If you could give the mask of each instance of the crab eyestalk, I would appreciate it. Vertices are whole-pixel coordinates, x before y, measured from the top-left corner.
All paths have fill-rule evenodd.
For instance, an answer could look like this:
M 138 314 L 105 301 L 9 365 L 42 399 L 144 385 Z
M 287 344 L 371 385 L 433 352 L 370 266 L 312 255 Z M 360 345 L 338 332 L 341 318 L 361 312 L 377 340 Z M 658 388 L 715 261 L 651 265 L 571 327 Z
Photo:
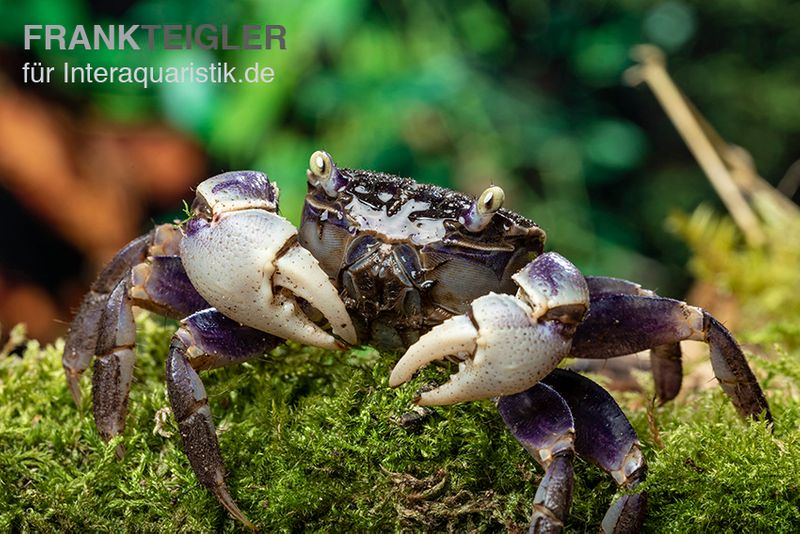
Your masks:
M 189 221 L 180 249 L 182 259 L 187 275 L 200 295 L 210 302 L 214 302 L 218 310 L 235 321 L 282 338 L 331 349 L 342 348 L 342 343 L 333 336 L 352 344 L 356 342 L 356 334 L 345 307 L 333 285 L 314 257 L 297 243 L 297 232 L 294 226 L 277 213 L 278 190 L 263 174 L 248 171 L 224 174 L 207 180 L 198 186 L 194 218 Z M 334 330 L 332 335 L 313 322 L 303 311 L 298 298 L 303 299 L 324 316 Z
M 465 228 L 472 232 L 479 232 L 485 228 L 490 222 L 497 211 L 502 207 L 505 197 L 503 189 L 498 186 L 491 186 L 484 191 L 472 204 L 468 210 L 461 216 L 461 221 Z
M 309 168 L 306 173 L 309 183 L 313 186 L 322 188 L 329 197 L 336 197 L 341 190 L 347 185 L 347 180 L 338 170 L 331 156 L 327 152 L 319 150 L 313 153 L 310 158 L 309 163 Z
M 473 301 L 467 314 L 453 317 L 431 330 L 411 346 L 394 368 L 390 377 L 390 386 L 395 387 L 407 382 L 419 369 L 436 360 L 455 359 L 459 361 L 459 369 L 445 384 L 421 394 L 417 402 L 422 405 L 441 405 L 513 394 L 526 390 L 552 371 L 569 352 L 573 333 L 588 308 L 589 296 L 587 284 L 582 274 L 566 259 L 556 253 L 546 253 L 535 259 L 513 277 L 519 288 L 516 296 L 491 293 Z

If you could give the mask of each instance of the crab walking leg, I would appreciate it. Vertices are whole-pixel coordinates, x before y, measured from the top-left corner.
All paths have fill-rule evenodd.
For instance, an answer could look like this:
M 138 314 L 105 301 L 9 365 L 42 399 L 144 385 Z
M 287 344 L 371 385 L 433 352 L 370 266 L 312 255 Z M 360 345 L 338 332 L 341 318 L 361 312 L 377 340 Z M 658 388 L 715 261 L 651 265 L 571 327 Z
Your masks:
M 653 377 L 657 397 L 663 403 L 675 398 L 680 391 L 683 377 L 681 348 L 679 343 L 670 343 L 651 348 L 650 353 L 651 370 Z M 606 296 L 621 295 L 630 295 L 656 297 L 654 292 L 643 288 L 638 284 L 622 279 L 607 277 L 586 277 L 592 302 Z
M 174 319 L 185 317 L 197 311 L 212 307 L 196 290 L 192 285 L 185 271 L 180 257 L 176 255 L 164 256 L 151 256 L 145 261 L 133 267 L 131 274 L 131 282 L 129 293 L 131 304 Z
M 738 412 L 744 417 L 772 420 L 768 404 L 759 385 L 740 348 L 733 337 L 720 323 L 704 310 L 674 299 L 628 295 L 611 295 L 593 301 L 589 311 L 573 337 L 571 355 L 580 358 L 610 358 L 684 340 L 704 341 L 709 345 L 713 371 L 722 388 L 731 399 Z
M 167 387 L 171 406 L 179 427 L 186 454 L 199 481 L 213 493 L 232 516 L 250 528 L 255 528 L 239 509 L 230 494 L 225 483 L 223 462 L 206 392 L 197 370 L 214 368 L 242 362 L 263 354 L 280 343 L 281 339 L 237 323 L 212 308 L 195 313 L 183 320 L 180 328 L 173 337 L 166 365 Z
M 131 315 L 130 306 L 135 305 L 175 318 L 183 317 L 192 311 L 209 306 L 190 285 L 177 255 L 181 232 L 175 225 L 162 225 L 126 245 L 102 271 L 84 300 L 70 327 L 65 346 L 62 361 L 68 383 L 75 402 L 79 405 L 81 396 L 79 380 L 96 354 L 109 355 L 117 348 L 132 347 L 135 343 L 133 328 L 116 322 L 126 323 Z M 154 268 L 155 275 L 131 276 L 144 268 L 148 272 Z M 118 335 L 126 338 L 117 345 L 112 339 Z M 148 295 L 145 290 L 153 281 L 157 282 Z M 138 298 L 130 300 L 128 293 L 138 292 Z M 163 263 L 170 265 L 168 269 L 159 267 Z M 166 296 L 169 304 L 160 303 Z
M 117 285 L 108 298 L 98 332 L 94 370 L 92 382 L 93 412 L 96 426 L 102 438 L 106 441 L 119 434 L 124 430 L 130 387 L 132 380 L 135 357 L 136 327 L 128 295 L 129 279 L 123 279 Z
M 106 442 L 124 431 L 135 357 L 136 332 L 132 306 L 136 305 L 173 318 L 183 317 L 195 311 L 210 307 L 191 286 L 177 253 L 181 234 L 174 225 L 163 225 L 133 242 L 120 252 L 99 277 L 94 286 L 109 284 L 111 279 L 118 279 L 109 294 L 92 293 L 86 300 L 72 326 L 63 357 L 64 365 L 69 385 L 76 403 L 80 401 L 79 377 L 96 354 L 92 379 L 93 413 L 97 429 Z
M 611 474 L 619 486 L 625 489 L 633 489 L 645 479 L 647 469 L 637 436 L 626 417 L 609 393 L 588 378 L 567 370 L 557 369 L 543 379 L 543 383 L 553 388 L 569 407 L 575 422 L 575 448 L 577 453 Z M 603 531 L 617 534 L 640 531 L 644 520 L 646 508 L 646 494 L 641 492 L 622 495 L 609 509 L 602 522 Z
M 92 379 L 93 411 L 96 425 L 103 439 L 107 441 L 124 431 L 130 389 L 135 358 L 136 332 L 132 306 L 138 306 L 172 318 L 184 317 L 196 311 L 211 307 L 191 286 L 178 256 L 151 256 L 131 269 L 131 275 L 120 281 L 108 299 L 97 329 L 96 357 Z M 167 252 L 157 245 L 150 248 L 156 252 Z
M 421 394 L 417 402 L 422 405 L 441 405 L 513 394 L 529 388 L 554 369 L 569 352 L 573 332 L 587 308 L 589 299 L 586 282 L 582 274 L 566 259 L 555 253 L 547 253 L 539 256 L 512 277 L 519 288 L 516 296 L 491 293 L 476 299 L 471 303 L 467 314 L 453 317 L 432 329 L 411 346 L 393 369 L 388 383 L 394 388 L 409 380 L 417 370 L 435 360 L 454 358 L 461 360 L 458 372 L 445 384 Z
M 587 276 L 586 280 L 589 290 L 591 299 L 614 295 L 622 295 L 656 296 L 655 292 L 644 288 L 640 284 L 623 279 L 610 277 L 594 276 Z
M 683 374 L 682 359 L 682 352 L 679 342 L 670 344 L 658 345 L 650 350 L 651 373 L 653 377 L 656 395 L 662 404 L 675 398 L 681 390 Z
M 497 399 L 498 410 L 513 436 L 546 471 L 540 483 L 534 498 L 534 508 L 530 525 L 530 533 L 542 532 L 555 533 L 562 531 L 571 505 L 574 479 L 573 462 L 575 451 L 575 431 L 572 413 L 563 398 L 547 384 L 539 383 L 523 392 Z
M 89 366 L 95 354 L 100 323 L 110 295 L 119 282 L 127 277 L 134 265 L 144 260 L 156 234 L 152 231 L 131 241 L 114 257 L 100 273 L 81 303 L 79 310 L 72 322 L 66 339 L 62 362 L 70 390 L 76 405 L 80 407 L 81 393 L 79 383 L 80 376 Z

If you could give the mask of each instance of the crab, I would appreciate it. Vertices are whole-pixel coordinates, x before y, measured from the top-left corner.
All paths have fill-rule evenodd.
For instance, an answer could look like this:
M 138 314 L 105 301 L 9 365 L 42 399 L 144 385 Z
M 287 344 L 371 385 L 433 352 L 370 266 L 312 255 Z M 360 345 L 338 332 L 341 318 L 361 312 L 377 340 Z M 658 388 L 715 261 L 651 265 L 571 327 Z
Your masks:
M 705 310 L 661 296 L 622 279 L 583 276 L 575 266 L 555 252 L 544 252 L 545 231 L 526 218 L 502 208 L 505 193 L 495 185 L 476 197 L 378 172 L 338 168 L 329 154 L 320 150 L 311 155 L 307 173 L 308 187 L 299 231 L 278 213 L 278 186 L 258 171 L 222 173 L 199 184 L 186 224 L 163 224 L 125 246 L 100 273 L 71 324 L 62 359 L 66 377 L 76 403 L 80 402 L 79 378 L 94 358 L 92 385 L 94 420 L 105 441 L 123 433 L 135 357 L 136 335 L 133 306 L 181 320 L 171 341 L 166 366 L 167 391 L 189 462 L 198 479 L 239 522 L 254 527 L 234 501 L 226 485 L 223 462 L 200 371 L 240 363 L 259 356 L 287 340 L 338 351 L 361 343 L 404 352 L 388 378 L 391 388 L 404 384 L 423 366 L 445 359 L 458 365 L 447 382 L 416 393 L 418 405 L 441 405 L 492 398 L 510 432 L 545 470 L 533 502 L 531 531 L 561 531 L 571 503 L 574 457 L 579 454 L 609 473 L 626 493 L 612 504 L 603 521 L 604 531 L 637 531 L 645 518 L 646 492 L 635 490 L 645 477 L 646 465 L 636 433 L 611 395 L 590 379 L 558 366 L 566 357 L 604 359 L 649 349 L 656 392 L 662 402 L 676 397 L 681 385 L 681 340 L 699 340 L 708 343 L 713 370 L 721 386 L 743 417 L 772 420 L 766 398 L 733 336 Z

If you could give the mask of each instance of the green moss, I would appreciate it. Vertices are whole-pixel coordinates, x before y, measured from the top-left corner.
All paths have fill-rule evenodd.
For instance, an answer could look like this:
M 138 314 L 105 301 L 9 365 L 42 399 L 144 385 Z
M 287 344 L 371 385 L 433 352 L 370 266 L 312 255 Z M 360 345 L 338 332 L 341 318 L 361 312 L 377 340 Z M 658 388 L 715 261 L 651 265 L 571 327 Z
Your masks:
M 446 377 L 446 369 L 428 369 L 411 384 L 392 391 L 386 383 L 395 357 L 364 348 L 341 354 L 289 345 L 248 364 L 204 374 L 234 497 L 248 516 L 264 530 L 420 530 L 525 530 L 535 489 L 543 472 L 507 433 L 490 401 L 434 409 L 416 430 L 401 427 L 395 420 L 411 409 L 411 397 L 420 385 Z M 776 416 L 773 434 L 763 425 L 739 420 L 729 400 L 717 389 L 697 392 L 661 407 L 652 407 L 653 388 L 648 374 L 640 375 L 646 391 L 615 395 L 638 431 L 649 466 L 647 531 L 746 531 L 796 532 L 800 527 L 800 346 L 797 263 L 783 264 L 796 251 L 788 241 L 759 250 L 743 248 L 729 224 L 701 210 L 680 227 L 697 253 L 693 264 L 699 276 L 737 294 L 745 315 L 757 325 L 742 336 L 765 347 L 770 357 L 749 355 Z M 29 341 L 23 358 L 0 355 L 0 531 L 232 531 L 241 529 L 197 482 L 183 454 L 174 420 L 164 411 L 168 404 L 162 376 L 167 347 L 175 325 L 145 314 L 139 318 L 139 351 L 126 434 L 107 445 L 100 439 L 91 420 L 88 383 L 84 383 L 83 418 L 70 400 L 59 361 L 63 343 L 45 347 Z M 606 474 L 579 459 L 574 500 L 568 526 L 573 531 L 595 532 L 617 488 Z M 114 457 L 118 443 L 128 450 L 121 462 Z
M 423 530 L 525 528 L 540 470 L 511 439 L 489 401 L 436 409 L 415 433 L 392 421 L 409 410 L 414 389 L 445 371 L 430 370 L 409 386 L 394 391 L 386 386 L 392 360 L 365 348 L 341 355 L 289 345 L 255 362 L 205 374 L 234 495 L 249 517 L 266 530 L 414 529 Z M 23 358 L 9 357 L 0 361 L 0 530 L 115 530 L 190 531 L 235 530 L 239 528 L 197 483 L 183 455 L 171 416 L 155 433 L 154 416 L 168 404 L 161 375 L 167 344 L 174 326 L 147 316 L 139 319 L 141 345 L 125 438 L 104 445 L 89 416 L 89 399 L 84 399 L 85 418 L 73 407 L 60 366 L 62 343 L 42 348 L 30 341 Z M 765 381 L 776 418 L 775 434 L 738 419 L 729 403 L 719 391 L 697 393 L 686 402 L 649 410 L 641 408 L 649 393 L 620 396 L 643 441 L 651 472 L 646 486 L 650 494 L 649 529 L 679 531 L 713 528 L 790 530 L 800 524 L 800 409 L 797 402 L 798 356 L 795 352 L 769 362 L 753 358 Z M 616 489 L 607 475 L 581 461 L 570 525 L 575 530 L 595 530 Z M 113 449 L 119 442 L 126 446 L 125 460 L 117 461 Z M 656 446 L 655 427 L 665 448 Z
M 740 233 L 729 217 L 716 214 L 707 206 L 700 206 L 689 216 L 682 214 L 673 215 L 669 221 L 672 228 L 690 247 L 693 256 L 689 266 L 696 277 L 714 285 L 722 294 L 735 297 L 745 323 L 751 331 L 776 324 L 797 325 L 800 312 L 800 217 L 785 216 L 778 221 L 762 225 L 766 238 L 766 244 L 761 247 L 746 246 Z M 790 336 L 789 341 L 798 340 L 799 336 Z

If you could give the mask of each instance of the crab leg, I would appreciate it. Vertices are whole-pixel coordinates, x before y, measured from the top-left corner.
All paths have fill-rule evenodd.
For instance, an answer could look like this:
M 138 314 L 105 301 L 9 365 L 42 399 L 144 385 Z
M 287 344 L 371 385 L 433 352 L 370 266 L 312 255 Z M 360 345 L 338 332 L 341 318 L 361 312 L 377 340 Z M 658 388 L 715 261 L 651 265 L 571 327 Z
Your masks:
M 129 260 L 144 256 L 139 264 L 118 270 L 121 277 L 111 292 L 103 298 L 96 310 L 97 320 L 93 326 L 76 319 L 68 341 L 75 347 L 77 342 L 88 345 L 88 340 L 94 340 L 94 348 L 83 352 L 83 370 L 87 366 L 92 356 L 96 355 L 92 380 L 93 410 L 96 426 L 103 439 L 108 440 L 124 431 L 127 407 L 135 357 L 136 332 L 132 309 L 134 305 L 174 318 L 179 318 L 209 306 L 190 284 L 177 254 L 180 232 L 173 225 L 161 225 L 146 237 L 146 249 L 127 256 Z M 70 373 L 75 367 L 68 367 L 69 356 L 78 353 L 73 350 L 65 350 L 65 367 L 70 384 L 80 393 L 76 383 L 80 373 Z
M 680 344 L 676 342 L 658 346 L 651 348 L 650 353 L 651 372 L 653 376 L 656 394 L 662 403 L 674 399 L 680 391 L 683 376 L 682 367 L 682 356 Z M 654 292 L 643 288 L 638 284 L 622 279 L 606 277 L 586 277 L 589 288 L 591 301 L 614 295 L 631 295 L 653 297 L 657 296 Z
M 239 324 L 211 308 L 196 313 L 183 320 L 180 328 L 173 337 L 166 365 L 167 385 L 170 402 L 181 433 L 185 452 L 199 481 L 211 491 L 231 515 L 250 528 L 255 528 L 239 509 L 230 495 L 225 482 L 223 463 L 205 389 L 196 370 L 211 369 L 244 361 L 260 355 L 281 343 L 281 339 Z
M 569 407 L 575 422 L 575 448 L 577 453 L 611 474 L 619 486 L 625 489 L 633 489 L 645 479 L 647 469 L 637 436 L 624 414 L 609 393 L 588 378 L 567 370 L 557 369 L 543 379 L 543 383 L 553 388 Z M 623 495 L 610 507 L 603 520 L 602 527 L 605 532 L 619 533 L 640 531 L 645 517 L 646 493 L 640 492 Z
M 79 383 L 80 377 L 89 366 L 95 354 L 101 320 L 110 294 L 119 283 L 128 276 L 132 267 L 145 259 L 156 231 L 152 231 L 133 240 L 118 253 L 100 273 L 81 303 L 79 310 L 72 322 L 66 339 L 62 362 L 70 390 L 76 405 L 80 406 L 81 394 Z
M 192 285 L 183 267 L 180 257 L 176 255 L 167 255 L 155 256 L 151 255 L 146 261 L 134 266 L 131 272 L 131 282 L 129 294 L 133 305 L 137 306 L 170 318 L 179 319 L 200 310 L 210 307 L 207 301 L 199 295 Z
M 105 330 L 118 328 L 115 323 L 121 311 L 118 306 L 123 305 L 121 293 L 117 295 L 117 303 L 109 303 L 112 293 L 134 273 L 151 270 L 150 264 L 155 264 L 156 274 L 152 279 L 161 281 L 156 288 L 150 288 L 153 296 L 141 292 L 133 304 L 176 318 L 184 316 L 191 312 L 208 306 L 192 288 L 181 284 L 182 279 L 188 281 L 177 256 L 180 232 L 176 226 L 167 224 L 157 227 L 152 231 L 132 241 L 121 250 L 100 273 L 82 303 L 70 326 L 62 359 L 67 381 L 76 404 L 80 404 L 81 394 L 79 383 L 80 377 L 90 365 L 94 356 L 99 353 L 106 354 L 111 353 L 98 351 L 98 339 Z M 173 258 L 179 262 L 177 268 L 163 269 L 158 267 L 162 260 L 153 258 Z M 141 275 L 135 277 L 129 289 L 135 293 L 143 281 L 150 277 Z M 179 293 L 179 298 L 173 298 L 168 305 L 158 304 L 158 296 Z M 132 346 L 136 340 L 124 342 Z M 126 321 L 127 311 L 121 320 Z M 124 302 L 128 307 L 132 303 Z
M 107 300 L 98 332 L 94 370 L 92 377 L 93 410 L 96 427 L 103 439 L 107 441 L 124 430 L 130 387 L 132 381 L 135 358 L 136 328 L 128 294 L 129 279 L 123 279 L 117 285 Z
M 642 350 L 685 340 L 705 341 L 710 347 L 712 368 L 722 388 L 743 417 L 772 420 L 767 401 L 740 348 L 733 337 L 720 323 L 704 310 L 673 299 L 631 295 L 609 295 L 592 301 L 589 311 L 573 337 L 571 355 L 580 358 L 608 358 L 637 352 Z
M 119 282 L 108 298 L 97 331 L 96 357 L 92 379 L 93 410 L 96 426 L 103 439 L 107 441 L 124 431 L 127 408 L 135 357 L 136 332 L 132 306 L 138 306 L 172 318 L 184 317 L 199 309 L 209 308 L 209 304 L 196 292 L 189 282 L 178 256 L 149 256 L 145 261 L 133 267 L 130 275 Z M 160 244 L 149 247 L 151 252 L 165 252 Z
M 575 451 L 575 431 L 573 417 L 568 406 L 562 397 L 548 385 L 539 383 L 523 392 L 497 399 L 498 410 L 512 434 L 531 455 L 546 470 L 534 498 L 534 509 L 530 525 L 530 532 L 562 532 L 571 504 L 573 487 L 573 462 Z

